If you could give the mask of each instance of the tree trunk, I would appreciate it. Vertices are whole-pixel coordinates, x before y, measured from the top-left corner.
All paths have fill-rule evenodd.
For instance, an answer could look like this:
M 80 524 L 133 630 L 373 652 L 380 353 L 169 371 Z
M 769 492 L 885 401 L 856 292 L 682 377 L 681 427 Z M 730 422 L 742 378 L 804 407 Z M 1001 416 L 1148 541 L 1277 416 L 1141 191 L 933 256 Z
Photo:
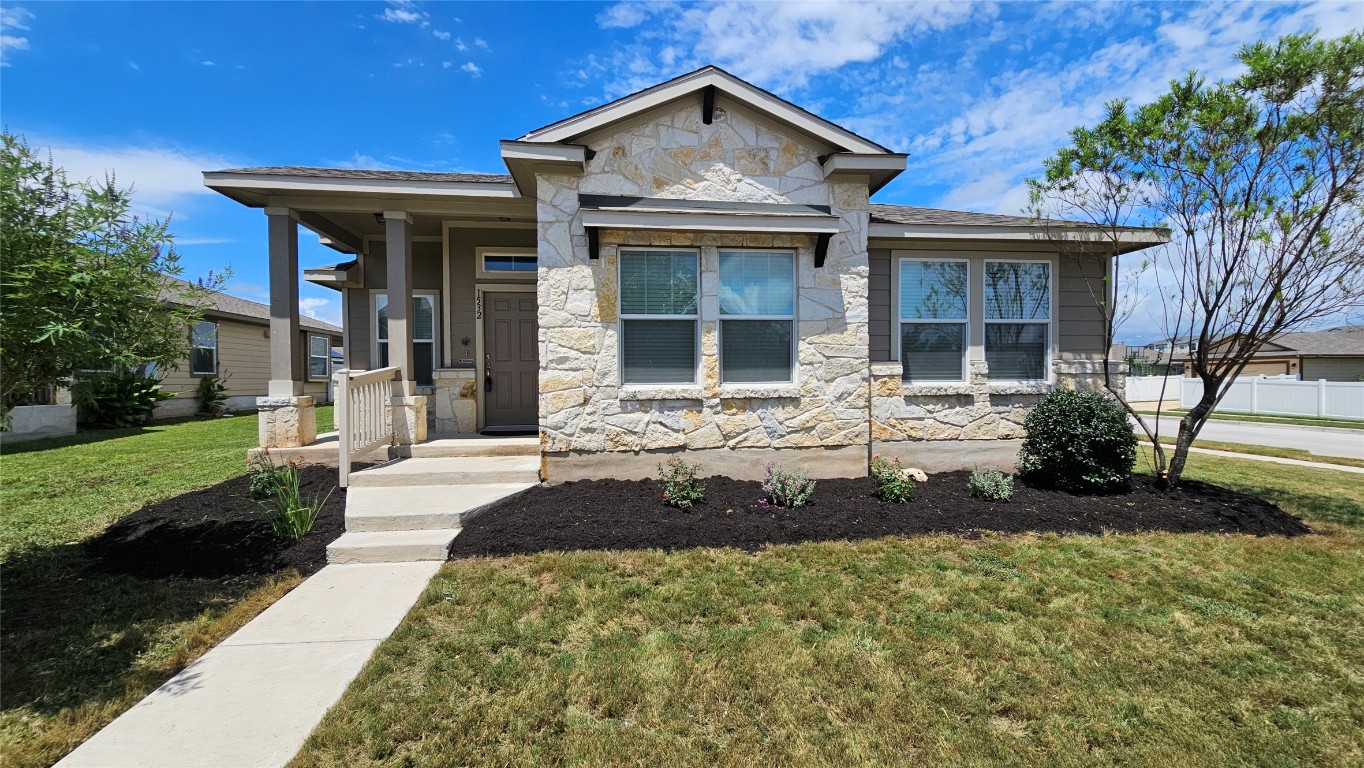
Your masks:
M 1217 387 L 1209 387 L 1205 381 L 1202 396 L 1197 404 L 1186 413 L 1180 422 L 1175 449 L 1171 459 L 1168 475 L 1161 487 L 1166 490 L 1177 487 L 1182 476 L 1189 449 L 1215 405 L 1217 400 Z

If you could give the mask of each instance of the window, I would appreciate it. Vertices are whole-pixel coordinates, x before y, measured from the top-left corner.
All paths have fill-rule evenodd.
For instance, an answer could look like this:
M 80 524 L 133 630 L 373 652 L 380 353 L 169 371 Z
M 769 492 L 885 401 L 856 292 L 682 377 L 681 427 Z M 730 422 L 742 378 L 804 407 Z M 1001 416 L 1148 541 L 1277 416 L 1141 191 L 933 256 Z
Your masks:
M 309 364 L 308 371 L 310 380 L 325 380 L 329 377 L 330 357 L 330 347 L 329 338 L 324 336 L 309 335 L 308 339 L 309 345 Z
M 209 321 L 203 321 L 195 324 L 191 331 L 191 345 L 190 362 L 192 375 L 214 376 L 218 374 L 217 337 L 217 323 Z
M 416 383 L 421 386 L 432 386 L 436 347 L 435 296 L 430 294 L 412 296 L 412 310 L 409 318 L 413 345 L 413 373 Z M 388 337 L 387 294 L 375 293 L 378 367 L 388 367 Z
M 961 382 L 966 380 L 965 368 L 969 322 L 968 307 L 968 262 L 960 260 L 937 260 L 902 258 L 899 262 L 899 344 L 904 380 L 920 382 L 932 381 Z
M 778 383 L 793 381 L 795 298 L 795 276 L 794 253 L 786 252 L 720 251 L 719 257 L 720 359 L 721 379 L 723 383 Z
M 484 272 L 522 272 L 535 273 L 537 269 L 538 257 L 534 255 L 523 255 L 496 253 L 484 253 L 482 257 L 482 268 Z
M 985 356 L 989 380 L 1024 381 L 1049 379 L 1048 360 L 1050 345 L 1051 307 L 1051 263 L 1036 261 L 985 261 L 984 287 Z
M 622 249 L 619 254 L 619 276 L 621 374 L 623 384 L 693 384 L 696 380 L 698 311 L 698 254 L 692 251 Z

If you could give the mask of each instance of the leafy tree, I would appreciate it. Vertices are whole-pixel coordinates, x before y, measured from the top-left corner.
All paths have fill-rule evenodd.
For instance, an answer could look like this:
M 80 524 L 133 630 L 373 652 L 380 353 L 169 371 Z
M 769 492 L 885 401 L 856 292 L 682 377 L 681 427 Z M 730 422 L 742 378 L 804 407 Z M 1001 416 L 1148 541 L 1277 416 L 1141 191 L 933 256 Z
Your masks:
M 169 367 L 189 352 L 188 327 L 202 316 L 201 308 L 208 293 L 220 287 L 225 274 L 192 284 L 166 278 L 183 273 L 166 221 L 147 220 L 131 212 L 131 190 L 120 189 L 112 176 L 102 183 L 69 181 L 62 169 L 36 155 L 21 138 L 4 131 L 0 186 L 0 400 L 4 412 L 39 390 L 68 384 L 77 370 L 84 368 L 133 369 L 150 362 Z
M 1300 34 L 1244 47 L 1239 55 L 1245 72 L 1231 81 L 1210 83 L 1193 72 L 1169 85 L 1169 90 L 1151 103 L 1134 108 L 1124 101 L 1111 102 L 1098 125 L 1072 130 L 1070 143 L 1046 162 L 1044 178 L 1031 181 L 1030 213 L 1042 223 L 1048 240 L 1077 259 L 1105 254 L 1116 267 L 1091 282 L 1091 291 L 1106 322 L 1106 347 L 1111 349 L 1114 331 L 1135 310 L 1141 280 L 1148 279 L 1165 338 L 1195 338 L 1191 370 L 1203 383 L 1203 397 L 1180 421 L 1176 445 L 1168 460 L 1152 422 L 1131 413 L 1154 443 L 1157 471 L 1166 488 L 1179 483 L 1189 448 L 1209 416 L 1254 354 L 1273 337 L 1314 326 L 1364 304 L 1364 35 L 1352 33 L 1331 41 Z M 1125 274 L 1118 271 L 1117 258 L 1130 247 L 1132 227 L 1152 224 L 1169 228 L 1170 240 Z M 1107 388 L 1127 406 L 1115 376 L 1108 375 Z

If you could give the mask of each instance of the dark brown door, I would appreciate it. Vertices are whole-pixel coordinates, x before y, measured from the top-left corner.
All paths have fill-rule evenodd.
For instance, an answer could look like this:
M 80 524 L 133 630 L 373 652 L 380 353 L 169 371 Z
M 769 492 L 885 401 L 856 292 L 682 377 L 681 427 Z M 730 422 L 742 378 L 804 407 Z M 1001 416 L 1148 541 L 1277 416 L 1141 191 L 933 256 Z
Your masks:
M 486 426 L 538 425 L 538 358 L 536 296 L 530 292 L 485 292 L 483 296 L 484 310 L 485 374 L 491 382 L 491 391 L 484 391 Z

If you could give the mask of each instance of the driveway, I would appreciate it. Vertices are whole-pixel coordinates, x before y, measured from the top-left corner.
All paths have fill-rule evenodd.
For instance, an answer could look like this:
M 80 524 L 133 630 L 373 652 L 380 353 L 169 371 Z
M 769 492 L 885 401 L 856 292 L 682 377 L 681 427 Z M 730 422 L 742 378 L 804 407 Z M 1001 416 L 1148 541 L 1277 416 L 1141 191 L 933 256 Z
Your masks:
M 1199 440 L 1228 442 L 1306 450 L 1319 455 L 1364 459 L 1364 430 L 1227 421 L 1209 419 L 1199 434 Z M 1179 423 L 1177 418 L 1161 417 L 1160 422 L 1160 435 L 1177 436 Z

